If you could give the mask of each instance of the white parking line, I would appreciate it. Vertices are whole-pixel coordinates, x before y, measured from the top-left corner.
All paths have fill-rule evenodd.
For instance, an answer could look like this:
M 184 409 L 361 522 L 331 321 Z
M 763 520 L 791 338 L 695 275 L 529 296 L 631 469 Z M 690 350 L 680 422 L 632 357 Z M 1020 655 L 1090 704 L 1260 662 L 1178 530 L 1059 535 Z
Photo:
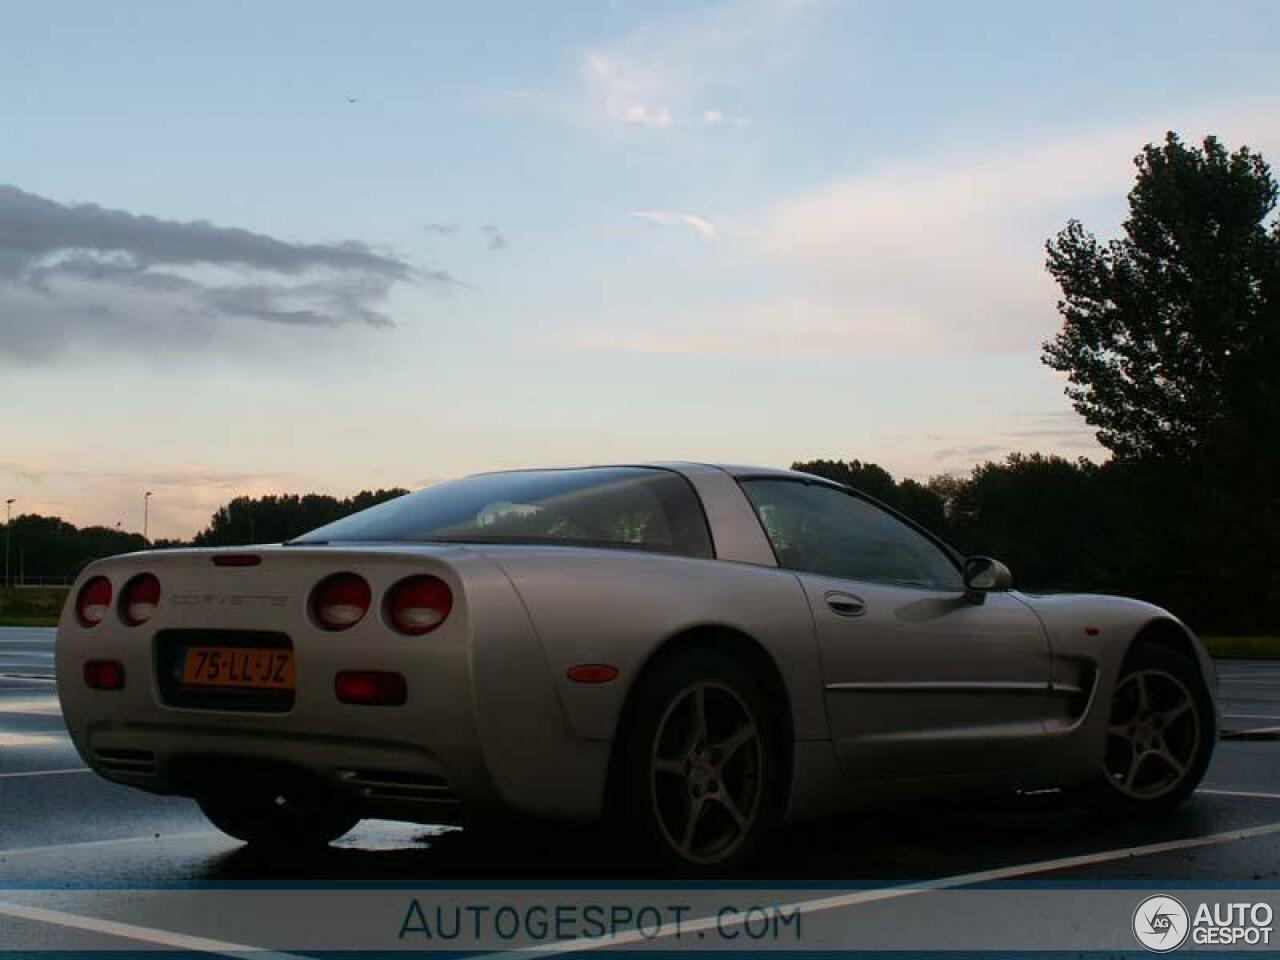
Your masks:
M 1280 794 L 1276 793 L 1211 788 L 1201 787 L 1195 792 L 1212 795 L 1259 799 L 1267 799 L 1280 800 Z
M 1229 739 L 1237 740 L 1262 737 L 1270 738 L 1277 734 L 1280 734 L 1280 726 L 1273 726 L 1269 727 L 1250 728 L 1241 730 L 1224 731 L 1223 735 Z
M 158 837 L 154 834 L 120 838 L 89 841 L 83 841 L 24 848 L 0 849 L 0 861 L 4 861 L 12 858 L 61 852 L 80 849 L 91 849 L 145 843 L 158 843 L 162 841 L 208 837 L 221 834 L 215 830 L 206 830 L 162 835 Z
M 775 909 L 786 912 L 799 911 L 806 915 L 867 903 L 881 902 L 925 893 L 1017 878 L 1033 874 L 1058 871 L 1143 856 L 1149 856 L 1280 833 L 1280 822 L 1260 826 L 1183 839 L 1129 847 L 962 874 L 893 887 L 853 892 L 778 905 Z M 652 942 L 638 930 L 601 940 L 591 941 L 576 940 L 491 954 L 491 958 L 566 954 L 585 950 L 623 946 L 641 941 Z M 710 916 L 680 924 L 681 935 L 723 929 L 734 922 L 718 916 Z
M 265 951 L 256 947 L 189 935 L 65 912 L 0 901 L 0 915 L 112 936 L 181 950 L 241 957 L 250 953 L 256 958 L 284 958 L 292 955 Z
M 16 698 L 8 698 L 0 697 L 0 713 L 55 715 L 60 714 L 61 708 L 56 696 L 50 694 L 38 698 L 27 696 Z
M 63 732 L 44 734 L 25 734 L 0 732 L 0 747 L 20 748 L 33 746 L 50 745 L 65 742 L 67 735 Z
M 90 849 L 177 840 L 217 837 L 226 839 L 224 834 L 216 829 L 168 834 L 136 836 L 101 840 L 79 841 L 25 848 L 0 849 L 0 862 L 10 858 L 41 855 L 81 849 Z M 347 838 L 352 843 L 342 842 L 342 846 L 355 846 L 362 840 L 384 840 L 389 836 L 404 837 L 404 842 L 400 846 L 412 846 L 412 838 L 426 833 L 455 832 L 456 827 L 437 827 L 393 821 L 367 820 L 362 822 L 357 830 Z M 78 772 L 87 768 L 71 768 L 64 772 Z M 62 771 L 43 771 L 47 773 Z
M 1280 834 L 1280 822 L 1236 830 L 977 871 L 897 886 L 802 900 L 777 906 L 779 910 L 812 914 L 840 908 L 897 899 L 915 895 L 1110 862 Z M 289 958 L 291 954 L 262 952 L 259 948 L 65 912 L 0 901 L 0 914 L 23 919 L 203 953 L 238 955 L 251 951 L 263 958 Z M 602 941 L 567 941 L 493 954 L 498 957 L 555 955 L 613 946 L 623 946 L 646 939 L 638 930 Z M 153 841 L 154 837 L 136 837 L 0 851 L 0 859 L 22 855 Z M 710 915 L 681 925 L 682 934 L 721 929 L 732 920 Z M 1200 792 L 1218 795 L 1258 797 L 1280 800 L 1280 795 L 1202 788 Z M 207 836 L 217 831 L 167 835 L 166 840 Z
M 1223 714 L 1223 719 L 1241 719 L 1264 720 L 1275 720 L 1280 721 L 1280 715 L 1266 715 L 1244 714 Z
M 0 779 L 48 776 L 89 772 L 90 768 L 86 767 L 78 767 L 76 768 L 66 768 L 49 770 L 10 772 L 4 773 L 0 773 Z

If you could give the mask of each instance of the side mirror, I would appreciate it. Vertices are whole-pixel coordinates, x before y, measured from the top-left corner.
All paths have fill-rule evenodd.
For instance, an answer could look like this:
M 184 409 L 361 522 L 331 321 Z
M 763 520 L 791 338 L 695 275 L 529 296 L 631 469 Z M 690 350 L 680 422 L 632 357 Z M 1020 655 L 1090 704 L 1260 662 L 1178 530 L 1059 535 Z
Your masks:
M 967 558 L 963 565 L 963 580 L 967 597 L 974 602 L 981 603 L 988 592 L 1009 590 L 1012 586 L 1012 574 L 1006 566 L 993 558 L 980 556 Z

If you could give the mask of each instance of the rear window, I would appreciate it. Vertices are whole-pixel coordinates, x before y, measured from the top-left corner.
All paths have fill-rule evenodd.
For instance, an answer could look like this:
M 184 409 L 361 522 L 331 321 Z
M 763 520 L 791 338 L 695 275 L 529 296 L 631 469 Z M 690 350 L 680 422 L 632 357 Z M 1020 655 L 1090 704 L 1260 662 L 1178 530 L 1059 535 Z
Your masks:
M 291 542 L 396 541 L 481 543 L 528 543 L 627 548 L 710 558 L 714 552 L 700 501 L 686 478 L 663 469 L 623 467 L 525 471 L 479 475 L 445 483 L 381 504 L 315 530 Z

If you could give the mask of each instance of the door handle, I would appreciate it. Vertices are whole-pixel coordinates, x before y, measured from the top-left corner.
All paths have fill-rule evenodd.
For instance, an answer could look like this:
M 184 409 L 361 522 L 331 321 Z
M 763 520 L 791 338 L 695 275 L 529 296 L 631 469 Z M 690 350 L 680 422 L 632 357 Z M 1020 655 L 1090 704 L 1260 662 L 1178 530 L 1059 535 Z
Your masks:
M 837 592 L 829 592 L 825 596 L 826 603 L 832 611 L 841 616 L 848 617 L 855 617 L 862 616 L 866 611 L 866 604 L 863 599 L 852 594 Z

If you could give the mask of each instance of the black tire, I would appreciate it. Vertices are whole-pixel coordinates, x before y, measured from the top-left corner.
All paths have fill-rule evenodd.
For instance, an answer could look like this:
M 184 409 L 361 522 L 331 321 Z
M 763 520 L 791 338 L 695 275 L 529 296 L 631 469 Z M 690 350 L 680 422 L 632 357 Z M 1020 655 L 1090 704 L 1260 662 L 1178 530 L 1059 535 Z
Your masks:
M 1085 800 L 1100 811 L 1111 814 L 1149 813 L 1170 810 L 1187 799 L 1199 784 L 1209 764 L 1217 737 L 1216 722 L 1211 698 L 1198 665 L 1164 645 L 1138 641 L 1125 658 L 1109 706 L 1107 744 L 1099 777 L 1084 793 Z
M 208 794 L 195 798 L 203 813 L 219 830 L 252 846 L 279 849 L 302 849 L 323 847 L 350 831 L 361 819 L 349 806 L 333 797 L 287 789 L 240 794 Z
M 714 650 L 694 647 L 669 657 L 640 680 L 628 709 L 616 786 L 619 805 L 643 854 L 682 874 L 711 875 L 738 871 L 755 856 L 778 819 L 784 797 L 779 726 L 764 687 L 738 660 Z M 699 736 L 696 718 L 700 698 L 705 721 Z

